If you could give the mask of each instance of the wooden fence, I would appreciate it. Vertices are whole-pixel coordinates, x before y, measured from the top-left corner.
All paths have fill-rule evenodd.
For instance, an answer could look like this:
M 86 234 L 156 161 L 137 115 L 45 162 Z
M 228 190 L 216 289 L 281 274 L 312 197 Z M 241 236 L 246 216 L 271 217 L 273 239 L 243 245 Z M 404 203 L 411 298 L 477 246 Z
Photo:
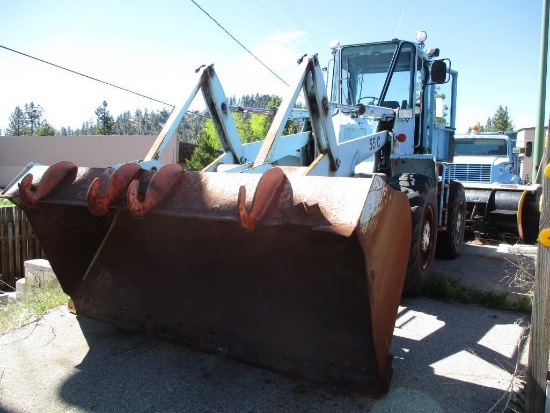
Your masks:
M 15 287 L 17 279 L 24 277 L 24 261 L 37 258 L 45 258 L 43 251 L 23 211 L 18 206 L 9 206 L 7 207 L 0 207 L 0 282 L 0 290 L 7 286 L 3 283 L 8 283 L 11 287 Z

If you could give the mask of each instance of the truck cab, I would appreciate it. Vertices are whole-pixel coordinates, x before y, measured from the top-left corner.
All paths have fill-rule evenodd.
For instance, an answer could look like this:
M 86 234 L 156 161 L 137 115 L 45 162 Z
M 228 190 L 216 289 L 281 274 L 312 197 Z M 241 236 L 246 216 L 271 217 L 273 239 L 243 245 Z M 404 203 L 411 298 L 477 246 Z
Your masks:
M 521 159 L 515 148 L 515 144 L 511 134 L 489 133 L 487 134 L 472 134 L 455 136 L 454 162 L 449 167 L 451 178 L 464 183 L 487 183 L 520 184 L 521 180 L 519 174 Z

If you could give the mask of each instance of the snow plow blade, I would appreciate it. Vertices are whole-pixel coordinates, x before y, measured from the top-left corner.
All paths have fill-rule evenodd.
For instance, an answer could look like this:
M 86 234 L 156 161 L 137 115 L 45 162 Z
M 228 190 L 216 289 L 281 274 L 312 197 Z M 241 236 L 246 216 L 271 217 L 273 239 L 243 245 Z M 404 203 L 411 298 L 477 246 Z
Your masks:
M 540 203 L 542 189 L 541 185 L 501 185 L 471 184 L 464 183 L 467 207 L 466 231 L 478 237 L 503 240 L 514 242 L 520 241 L 530 244 L 536 243 L 539 231 Z
M 164 165 L 159 171 L 144 170 L 127 163 L 118 168 L 79 168 L 67 161 L 48 167 L 31 164 L 1 195 L 23 208 L 76 314 L 105 322 L 124 329 L 140 331 L 316 382 L 341 386 L 374 395 L 388 391 L 392 370 L 391 341 L 407 265 L 411 228 L 409 203 L 405 195 L 390 188 L 379 176 L 367 179 L 295 176 L 275 167 L 261 175 L 199 172 L 183 172 L 177 164 Z

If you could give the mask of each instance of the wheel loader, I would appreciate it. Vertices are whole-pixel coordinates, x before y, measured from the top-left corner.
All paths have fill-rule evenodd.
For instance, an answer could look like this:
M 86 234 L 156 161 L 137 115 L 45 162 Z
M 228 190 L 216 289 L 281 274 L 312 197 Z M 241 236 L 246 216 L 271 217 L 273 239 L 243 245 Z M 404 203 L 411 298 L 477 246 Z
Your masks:
M 105 168 L 82 167 L 64 159 L 50 167 L 31 163 L 2 193 L 25 211 L 63 290 L 71 297 L 70 308 L 77 314 L 126 329 L 143 332 L 312 381 L 350 388 L 375 396 L 387 392 L 392 374 L 391 342 L 401 294 L 418 294 L 427 280 L 435 254 L 449 259 L 459 254 L 463 244 L 465 203 L 462 185 L 449 181 L 445 162 L 452 156 L 457 72 L 450 70 L 450 60 L 438 59 L 439 49 L 426 49 L 424 31 L 416 42 L 398 40 L 333 47 L 333 60 L 325 72 L 316 55 L 302 58 L 264 140 L 242 145 L 230 108 L 213 65 L 199 68 L 196 85 L 185 102 L 175 109 L 145 159 Z M 219 137 L 222 153 L 200 172 L 184 171 L 179 164 L 160 165 L 157 158 L 200 91 Z M 447 124 L 437 123 L 436 88 L 451 85 L 445 103 Z M 303 127 L 299 133 L 283 135 L 285 125 L 290 118 L 301 118 Z M 298 99 L 304 99 L 306 109 L 296 109 Z

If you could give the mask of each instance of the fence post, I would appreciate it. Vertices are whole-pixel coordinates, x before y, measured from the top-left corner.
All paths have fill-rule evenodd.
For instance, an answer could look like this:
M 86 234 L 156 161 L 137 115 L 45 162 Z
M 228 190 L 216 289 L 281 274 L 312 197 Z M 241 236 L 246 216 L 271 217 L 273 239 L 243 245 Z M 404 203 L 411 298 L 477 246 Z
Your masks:
M 44 254 L 40 245 L 34 234 L 26 216 L 20 208 L 16 206 L 9 206 L 5 207 L 0 207 L 0 259 L 1 263 L 0 267 L 1 275 L 0 279 L 3 283 L 0 283 L 0 287 L 5 286 L 4 283 L 15 288 L 16 278 L 24 276 L 24 263 L 27 259 L 40 258 L 44 258 Z

